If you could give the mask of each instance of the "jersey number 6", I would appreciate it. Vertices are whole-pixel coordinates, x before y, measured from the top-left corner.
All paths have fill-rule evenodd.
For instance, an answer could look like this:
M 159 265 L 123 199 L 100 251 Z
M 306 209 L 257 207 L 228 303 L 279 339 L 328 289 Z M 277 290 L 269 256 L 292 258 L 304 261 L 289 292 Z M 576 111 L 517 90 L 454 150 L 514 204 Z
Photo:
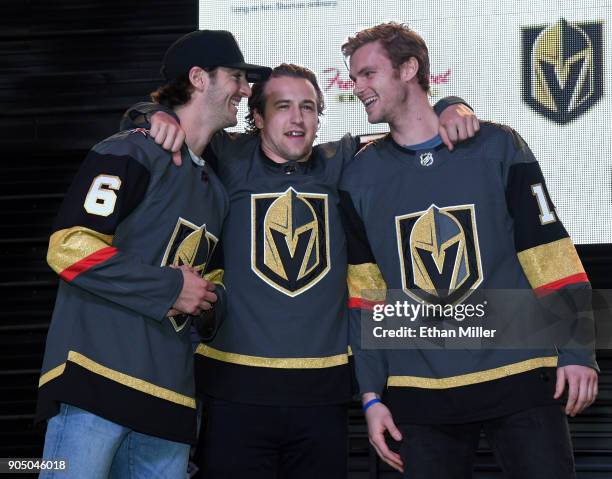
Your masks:
M 106 217 L 113 213 L 117 198 L 115 191 L 120 189 L 121 181 L 120 177 L 101 174 L 94 178 L 84 202 L 84 208 L 88 213 L 100 216 Z

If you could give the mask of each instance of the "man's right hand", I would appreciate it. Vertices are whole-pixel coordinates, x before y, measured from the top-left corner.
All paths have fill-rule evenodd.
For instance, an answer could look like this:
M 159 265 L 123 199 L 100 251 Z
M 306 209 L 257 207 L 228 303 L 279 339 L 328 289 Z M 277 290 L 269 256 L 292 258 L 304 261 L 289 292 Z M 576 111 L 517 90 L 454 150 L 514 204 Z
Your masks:
M 385 440 L 384 434 L 387 430 L 392 438 L 397 441 L 401 441 L 402 437 L 401 433 L 394 423 L 392 416 L 388 408 L 383 403 L 375 403 L 368 408 L 365 414 L 368 427 L 369 442 L 374 448 L 381 459 L 390 466 L 398 471 L 403 472 L 403 464 L 400 455 L 390 450 Z M 364 393 L 363 400 L 364 403 L 375 397 Z
M 216 287 L 214 283 L 206 280 L 197 274 L 188 266 L 182 264 L 179 268 L 183 275 L 183 287 L 177 299 L 172 308 L 167 314 L 167 316 L 173 316 L 179 314 L 199 315 L 203 311 L 210 310 L 213 303 L 217 301 L 217 296 L 214 292 Z
M 162 111 L 158 111 L 151 116 L 150 123 L 151 123 L 150 134 L 154 139 L 156 143 L 160 145 L 164 150 L 172 152 L 172 156 L 173 162 L 176 166 L 180 166 L 182 162 L 180 150 L 185 140 L 186 136 L 185 132 L 175 118 L 171 115 Z
M 440 123 L 439 134 L 444 144 L 448 147 L 451 152 L 454 148 L 454 144 L 464 141 L 475 136 L 480 128 L 480 123 L 474 112 L 469 107 L 464 104 L 453 104 L 445 109 L 440 115 Z

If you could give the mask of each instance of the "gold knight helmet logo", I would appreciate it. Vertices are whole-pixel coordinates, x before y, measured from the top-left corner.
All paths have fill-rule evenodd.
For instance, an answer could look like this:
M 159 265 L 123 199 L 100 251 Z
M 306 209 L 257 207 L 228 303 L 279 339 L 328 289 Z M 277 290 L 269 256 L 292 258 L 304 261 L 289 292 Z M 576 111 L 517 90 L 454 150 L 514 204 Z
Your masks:
M 176 266 L 187 265 L 193 267 L 197 273 L 203 276 L 206 271 L 214 250 L 218 242 L 218 238 L 206 230 L 206 225 L 198 226 L 182 218 L 179 218 L 165 251 L 161 266 L 165 266 L 169 265 Z M 188 315 L 178 315 L 168 318 L 177 332 L 181 331 L 188 322 Z
M 327 195 L 296 192 L 293 188 L 288 188 L 285 192 L 268 194 L 252 194 L 252 269 L 262 279 L 271 286 L 289 296 L 294 297 L 316 284 L 330 269 Z
M 560 124 L 566 124 L 582 115 L 598 102 L 603 94 L 603 47 L 601 22 L 568 22 L 562 18 L 553 26 L 533 26 L 522 29 L 523 71 L 523 99 L 534 110 L 545 117 Z
M 475 218 L 474 205 L 468 205 L 440 208 L 432 204 L 427 210 L 396 217 L 396 229 L 398 244 L 398 250 L 402 271 L 402 285 L 405 292 L 416 300 L 436 304 L 452 304 L 463 301 L 482 281 L 482 269 Z

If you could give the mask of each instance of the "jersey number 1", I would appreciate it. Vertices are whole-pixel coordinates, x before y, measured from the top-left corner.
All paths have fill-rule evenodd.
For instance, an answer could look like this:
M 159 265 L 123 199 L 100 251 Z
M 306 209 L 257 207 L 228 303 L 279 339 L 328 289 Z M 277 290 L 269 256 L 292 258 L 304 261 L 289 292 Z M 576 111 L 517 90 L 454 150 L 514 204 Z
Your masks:
M 556 216 L 554 212 L 550 207 L 541 182 L 537 184 L 531 185 L 532 194 L 536 197 L 537 202 L 540 212 L 539 218 L 542 225 L 545 225 L 556 221 Z

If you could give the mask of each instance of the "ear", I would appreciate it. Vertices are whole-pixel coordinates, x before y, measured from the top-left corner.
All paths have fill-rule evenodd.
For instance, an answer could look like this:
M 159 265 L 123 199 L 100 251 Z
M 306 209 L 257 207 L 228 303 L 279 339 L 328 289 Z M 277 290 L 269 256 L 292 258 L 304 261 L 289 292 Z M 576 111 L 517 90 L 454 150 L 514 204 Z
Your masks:
M 419 69 L 419 65 L 418 61 L 415 57 L 411 57 L 399 66 L 400 72 L 400 77 L 402 81 L 407 82 L 411 80 L 415 77 Z
M 197 91 L 201 91 L 205 90 L 209 82 L 209 78 L 207 73 L 201 67 L 193 66 L 189 71 L 188 76 L 191 83 Z
M 263 117 L 259 112 L 258 110 L 255 110 L 253 116 L 255 121 L 255 125 L 257 129 L 262 130 L 264 126 L 264 121 Z

